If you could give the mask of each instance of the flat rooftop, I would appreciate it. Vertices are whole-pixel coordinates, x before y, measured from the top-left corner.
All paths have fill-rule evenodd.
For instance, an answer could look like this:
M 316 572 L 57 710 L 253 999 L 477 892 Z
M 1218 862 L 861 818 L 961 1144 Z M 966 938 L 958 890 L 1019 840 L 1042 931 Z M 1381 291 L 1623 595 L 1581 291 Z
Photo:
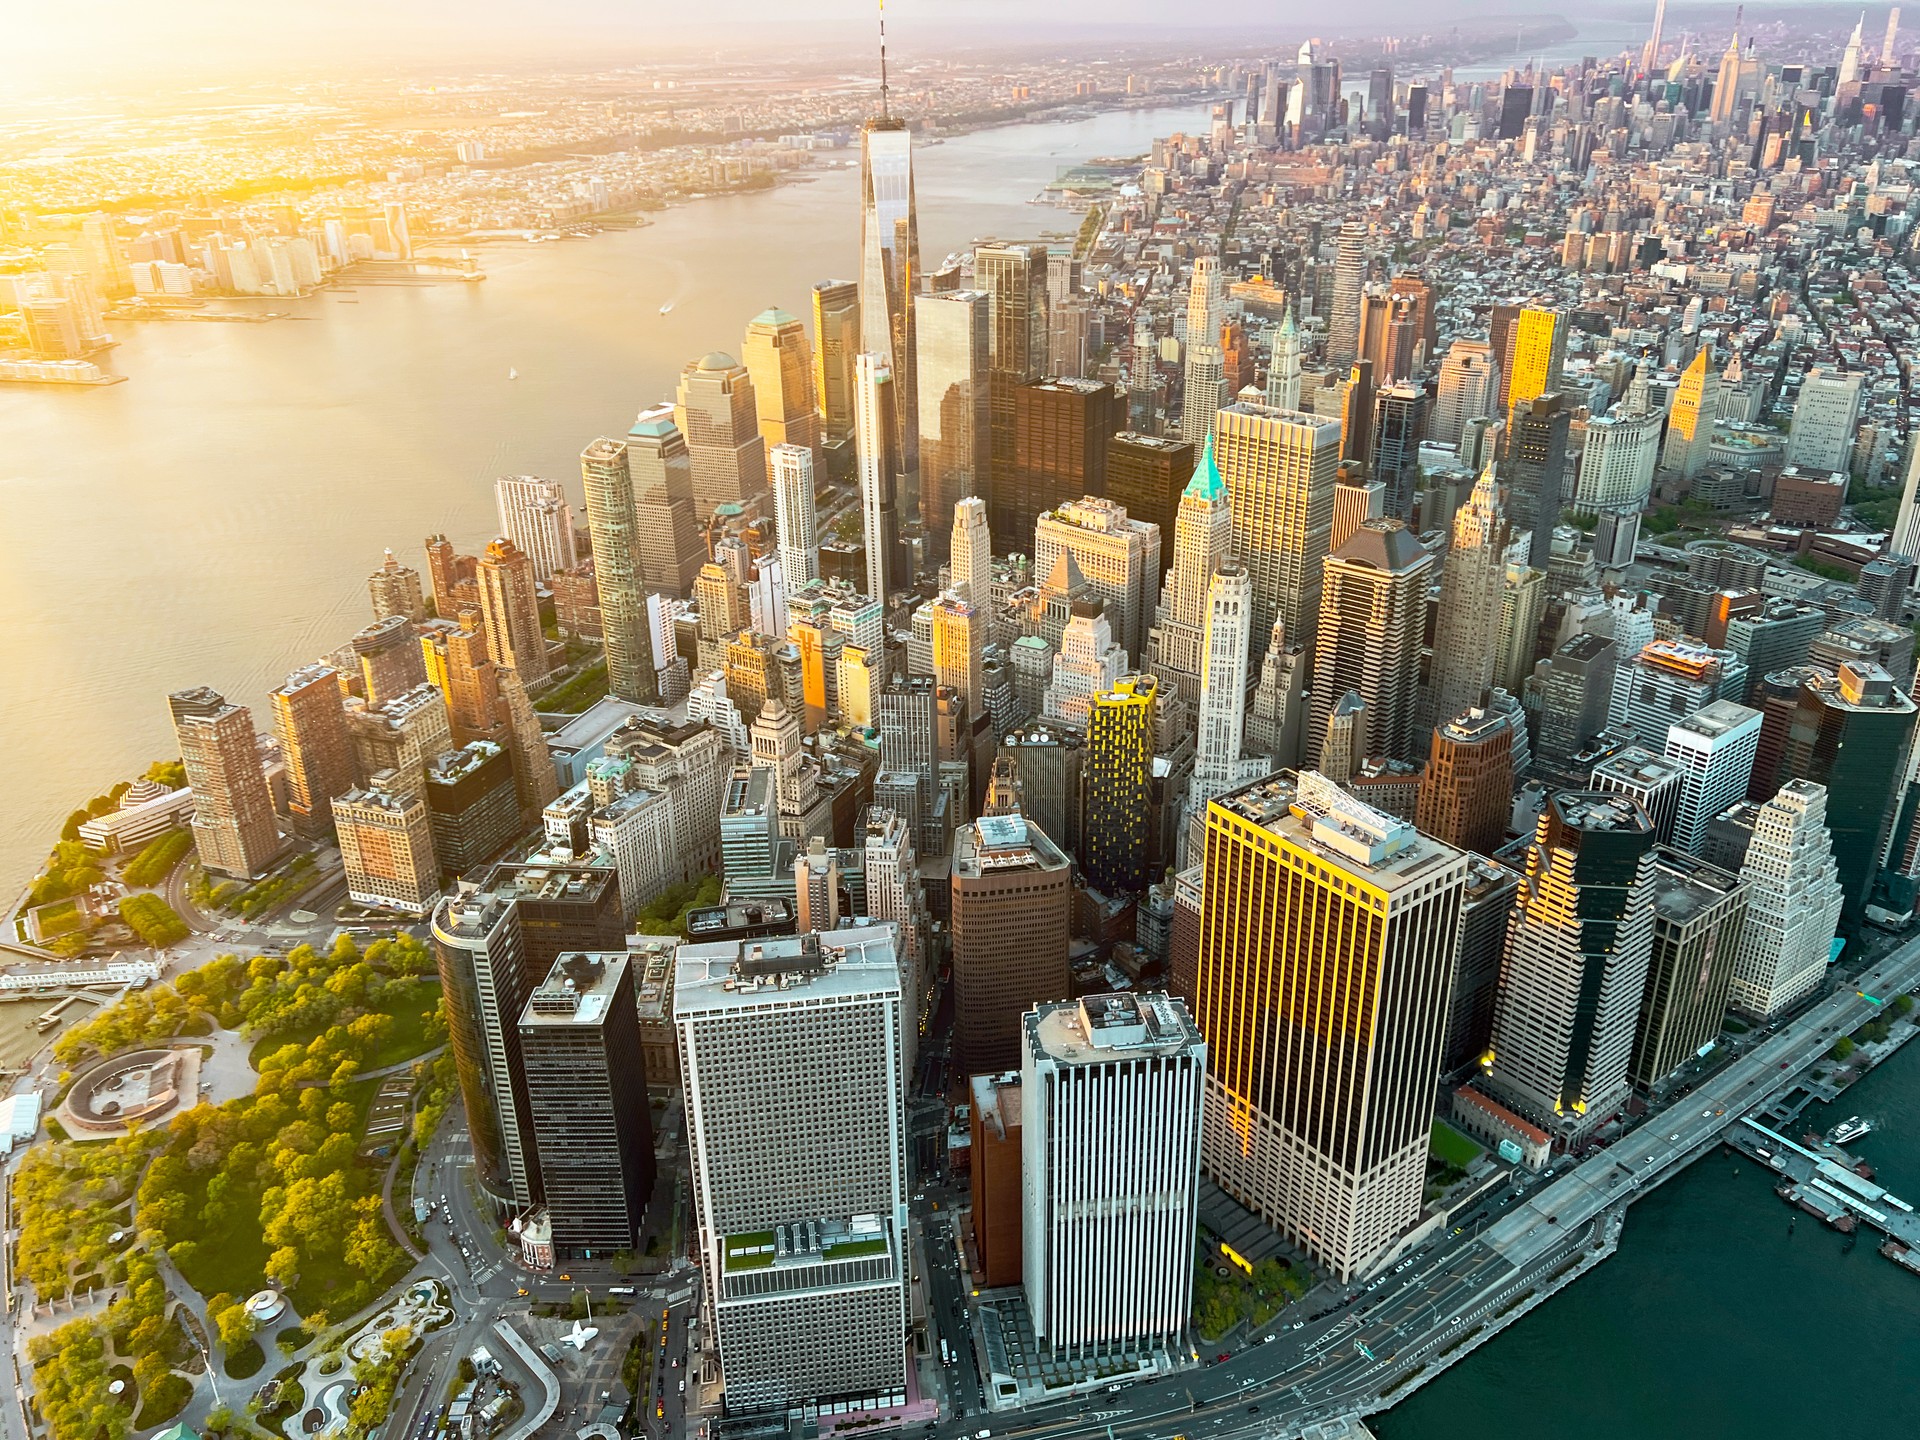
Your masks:
M 804 990 L 807 1002 L 900 995 L 899 969 L 895 953 L 895 926 L 847 927 L 824 934 L 767 937 L 741 941 L 684 944 L 679 948 L 674 983 L 675 1017 L 757 1008 L 787 991 Z
M 1709 739 L 1722 738 L 1744 727 L 1759 724 L 1760 712 L 1731 700 L 1717 699 L 1691 715 L 1673 722 L 1671 729 L 1693 733 Z
M 1742 885 L 1738 877 L 1697 857 L 1667 846 L 1656 849 L 1656 869 L 1654 873 L 1654 906 L 1657 916 L 1678 922 L 1683 922 L 1721 903 Z
M 625 952 L 604 953 L 566 952 L 557 957 L 551 969 L 530 996 L 520 1021 L 523 1028 L 593 1027 L 603 1020 L 629 964 Z
M 1287 841 L 1374 888 L 1391 892 L 1428 880 L 1437 869 L 1464 861 L 1464 852 L 1417 831 L 1412 825 L 1379 811 L 1343 791 L 1317 772 L 1280 771 L 1210 803 Z
M 1023 1017 L 1023 1036 L 1031 1054 L 1061 1065 L 1098 1065 L 1124 1059 L 1179 1054 L 1205 1044 L 1183 1003 L 1171 997 L 1154 994 L 1105 994 L 1040 1005 Z

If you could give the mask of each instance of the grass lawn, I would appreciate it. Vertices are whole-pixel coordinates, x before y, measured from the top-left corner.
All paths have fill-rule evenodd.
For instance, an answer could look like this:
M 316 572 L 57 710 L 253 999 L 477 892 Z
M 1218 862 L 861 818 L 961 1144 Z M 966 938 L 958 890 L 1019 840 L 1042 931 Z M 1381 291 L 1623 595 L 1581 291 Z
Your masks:
M 429 1048 L 425 1035 L 427 1020 L 435 1002 L 435 986 L 422 979 L 416 979 L 395 990 L 384 1004 L 375 1008 L 377 1012 L 390 1015 L 395 1023 L 386 1040 L 370 1054 L 360 1057 L 363 1070 L 379 1069 L 414 1058 Z M 284 1045 L 292 1044 L 307 1045 L 327 1027 L 308 1026 L 256 1042 L 248 1056 L 253 1067 L 258 1072 L 262 1059 Z
M 258 1339 L 251 1339 L 238 1352 L 226 1358 L 224 1367 L 228 1375 L 235 1379 L 249 1378 L 260 1370 L 265 1362 L 265 1355 Z
M 1482 1148 L 1473 1141 L 1444 1122 L 1436 1121 L 1433 1127 L 1430 1144 L 1430 1154 L 1447 1164 L 1462 1169 L 1482 1153 Z

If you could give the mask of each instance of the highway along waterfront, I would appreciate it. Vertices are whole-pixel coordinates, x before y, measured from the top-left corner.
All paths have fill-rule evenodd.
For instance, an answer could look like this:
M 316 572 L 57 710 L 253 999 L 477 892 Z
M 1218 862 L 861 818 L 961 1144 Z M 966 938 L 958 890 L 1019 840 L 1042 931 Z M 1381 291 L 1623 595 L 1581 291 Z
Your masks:
M 1831 1425 L 1836 1396 L 1856 1378 L 1909 1373 L 1920 1360 L 1920 1279 L 1882 1258 L 1866 1235 L 1849 1252 L 1846 1239 L 1805 1213 L 1798 1217 L 1772 1192 L 1777 1175 L 1719 1148 L 1629 1210 L 1618 1253 L 1388 1413 L 1369 1422 L 1383 1440 L 1481 1440 L 1489 1434 L 1533 1433 L 1561 1440 L 1668 1440 L 1713 1435 L 1769 1440 L 1818 1433 Z M 1811 1107 L 1796 1130 L 1826 1129 L 1853 1114 L 1874 1118 L 1875 1132 L 1847 1148 L 1876 1167 L 1877 1182 L 1905 1199 L 1920 1193 L 1920 1048 L 1910 1045 L 1851 1089 L 1832 1107 Z

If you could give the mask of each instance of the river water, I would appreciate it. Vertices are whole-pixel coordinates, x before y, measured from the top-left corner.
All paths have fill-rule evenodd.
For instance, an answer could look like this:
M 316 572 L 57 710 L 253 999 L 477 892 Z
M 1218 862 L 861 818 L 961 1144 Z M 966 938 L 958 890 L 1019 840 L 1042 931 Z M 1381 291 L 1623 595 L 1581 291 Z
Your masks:
M 417 568 L 422 538 L 443 529 L 460 545 L 481 545 L 496 532 L 491 484 L 500 473 L 537 473 L 567 480 L 578 504 L 578 452 L 598 434 L 623 434 L 640 408 L 670 395 L 681 365 L 716 348 L 737 355 L 746 320 L 772 304 L 806 318 L 814 281 L 856 274 L 858 171 L 829 167 L 771 191 L 697 201 L 656 216 L 650 227 L 578 240 L 481 250 L 486 282 L 332 292 L 291 306 L 301 318 L 264 324 L 122 323 L 111 364 L 130 380 L 107 389 L 0 386 L 0 890 L 24 882 L 72 806 L 173 749 L 164 696 L 181 686 L 206 683 L 255 708 L 292 667 L 341 644 L 370 617 L 364 581 L 388 545 Z M 1156 136 L 1206 123 L 1205 106 L 1107 112 L 1086 120 L 993 129 L 923 147 L 917 157 L 923 257 L 930 263 L 984 235 L 1021 238 L 1077 229 L 1078 216 L 1025 203 L 1064 166 L 1098 155 L 1142 153 Z

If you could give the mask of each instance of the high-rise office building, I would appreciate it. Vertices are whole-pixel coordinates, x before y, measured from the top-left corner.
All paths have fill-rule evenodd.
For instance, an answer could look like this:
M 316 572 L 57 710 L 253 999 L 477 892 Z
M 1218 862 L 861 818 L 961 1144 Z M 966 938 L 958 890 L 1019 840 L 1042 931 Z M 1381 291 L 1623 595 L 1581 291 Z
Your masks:
M 1577 473 L 1571 496 L 1562 496 L 1564 504 L 1583 515 L 1593 516 L 1624 509 L 1638 512 L 1649 505 L 1657 466 L 1660 462 L 1662 418 L 1658 413 L 1617 412 L 1591 418 L 1585 422 L 1585 438 L 1578 458 Z
M 904 474 L 917 472 L 918 445 L 915 390 L 916 294 L 922 287 L 911 133 L 905 122 L 887 113 L 883 62 L 881 115 L 868 119 L 861 133 L 860 349 L 877 357 L 897 380 L 895 444 Z
M 287 769 L 289 816 L 296 830 L 307 838 L 320 838 L 331 832 L 331 800 L 354 787 L 356 775 L 337 671 L 325 664 L 313 664 L 293 672 L 270 696 L 275 731 Z
M 856 357 L 855 408 L 855 439 L 865 561 L 865 590 L 885 605 L 892 586 L 906 583 L 911 577 L 900 568 L 898 508 L 902 476 L 896 407 L 899 398 L 893 375 L 880 357 L 864 351 Z
M 434 854 L 442 875 L 457 877 L 471 873 L 505 849 L 522 832 L 511 758 L 504 746 L 491 740 L 475 740 L 432 757 L 426 765 L 424 790 Z
M 954 506 L 950 542 L 950 589 L 962 599 L 983 607 L 991 604 L 993 597 L 993 569 L 990 530 L 986 503 L 981 497 L 970 495 L 959 500 Z
M 637 519 L 640 574 L 646 590 L 684 598 L 691 595 L 699 570 L 708 557 L 699 533 L 702 520 L 696 509 L 692 465 L 687 442 L 675 419 L 674 407 L 663 404 L 639 413 L 626 438 L 627 461 Z
M 1102 603 L 1115 639 L 1129 654 L 1130 663 L 1137 663 L 1144 653 L 1159 601 L 1161 534 L 1156 526 L 1131 518 L 1124 508 L 1110 500 L 1090 496 L 1058 505 L 1038 516 L 1032 544 L 1035 571 L 1049 574 L 1063 553 L 1071 553 L 1079 570 Z
M 1364 280 L 1367 268 L 1367 229 L 1362 223 L 1350 221 L 1342 225 L 1337 238 L 1337 254 L 1333 270 L 1333 300 L 1327 335 L 1326 356 L 1328 364 L 1336 369 L 1343 369 L 1359 358 L 1360 313 Z
M 971 1078 L 971 1218 L 978 1275 L 989 1288 L 1020 1286 L 1023 1272 L 1023 1094 L 1018 1070 L 990 1075 L 976 1075 Z
M 537 1140 L 543 1196 L 557 1260 L 603 1257 L 636 1250 L 655 1177 L 654 1143 L 632 963 L 626 953 L 590 954 L 576 952 L 561 956 L 531 992 L 518 1019 L 520 1051 L 526 1074 L 528 1117 Z
M 1702 345 L 1682 375 L 1668 412 L 1666 436 L 1662 452 L 1661 465 L 1691 480 L 1709 461 L 1713 427 L 1719 413 L 1719 373 L 1711 364 L 1711 345 Z
M 1630 1061 L 1652 946 L 1654 867 L 1652 827 L 1644 812 L 1627 796 L 1567 790 L 1550 797 L 1535 834 L 1511 927 L 1496 1009 L 1488 1083 L 1497 1097 L 1565 1144 L 1577 1145 L 1623 1106 L 1630 1095 Z
M 1173 558 L 1149 640 L 1148 668 L 1161 682 L 1176 685 L 1183 700 L 1198 700 L 1203 662 L 1208 595 L 1213 575 L 1233 552 L 1233 514 L 1227 490 L 1209 443 L 1182 494 L 1173 531 Z
M 812 290 L 816 374 L 815 387 L 823 441 L 851 442 L 853 426 L 854 357 L 860 352 L 861 309 L 857 282 L 829 280 L 817 283 Z
M 1513 527 L 1530 531 L 1528 565 L 1545 572 L 1551 550 L 1552 531 L 1558 521 L 1563 501 L 1570 411 L 1556 391 L 1514 403 L 1505 437 L 1503 471 L 1508 487 L 1508 514 Z
M 1418 695 L 1418 660 L 1433 558 L 1401 521 L 1388 519 L 1366 522 L 1342 547 L 1327 558 L 1313 668 L 1314 688 L 1308 723 L 1309 754 L 1317 757 L 1333 705 L 1351 690 L 1365 703 L 1368 715 L 1368 753 L 1395 759 L 1412 759 L 1417 752 L 1415 732 Z
M 1563 765 L 1583 750 L 1589 740 L 1606 728 L 1617 671 L 1616 647 L 1610 638 L 1587 632 L 1570 638 L 1549 657 L 1535 680 L 1539 690 L 1538 747 L 1542 760 Z
M 1264 398 L 1270 409 L 1296 411 L 1300 405 L 1301 375 L 1299 337 L 1295 324 L 1293 307 L 1289 305 L 1272 343 Z
M 1290 768 L 1300 764 L 1305 716 L 1304 674 L 1307 658 L 1302 648 L 1289 642 L 1282 624 L 1276 622 L 1268 640 L 1248 714 L 1244 741 L 1250 755 L 1263 756 L 1277 766 Z
M 982 244 L 974 247 L 975 286 L 989 296 L 989 350 L 988 371 L 990 482 L 982 491 L 988 501 L 995 549 L 1005 554 L 1025 550 L 1040 506 L 1033 508 L 1022 523 L 1013 504 L 1017 442 L 1017 391 L 1040 377 L 1046 360 L 1048 332 L 1046 283 L 1047 251 L 1043 245 Z M 1071 494 L 1089 493 L 1089 487 L 1082 485 Z
M 1609 754 L 1591 769 L 1590 786 L 1594 790 L 1626 795 L 1635 801 L 1648 816 L 1657 844 L 1670 844 L 1680 815 L 1682 790 L 1686 775 L 1680 763 L 1637 745 L 1628 745 Z
M 647 586 L 642 554 L 644 544 L 626 443 L 604 437 L 591 443 L 581 454 L 581 469 L 592 545 L 610 692 L 619 699 L 654 704 L 659 694 L 646 601 Z
M 479 611 L 476 606 L 462 609 L 455 623 L 431 628 L 419 638 L 429 682 L 441 692 L 448 713 L 451 742 L 461 745 L 476 739 L 500 739 L 507 733 L 498 671 L 490 655 Z
M 280 849 L 280 838 L 249 709 L 233 704 L 207 686 L 170 694 L 169 709 L 194 805 L 191 827 L 200 864 L 207 870 L 239 879 L 255 878 L 264 873 Z
M 1560 390 L 1569 324 L 1568 317 L 1561 311 L 1528 307 L 1520 310 L 1514 329 L 1512 347 L 1507 356 L 1508 371 L 1503 399 L 1503 412 Z
M 401 779 L 390 771 L 373 775 L 365 788 L 357 788 L 333 799 L 333 818 L 350 900 L 359 905 L 377 907 L 422 919 L 432 909 L 439 890 L 439 867 L 432 841 L 432 821 L 422 787 L 394 783 Z
M 480 608 L 492 657 L 497 666 L 514 669 L 524 684 L 536 684 L 549 673 L 550 666 L 544 631 L 541 623 L 532 562 L 511 540 L 497 539 L 489 543 L 477 564 Z
M 1832 958 L 1831 943 L 1839 927 L 1844 895 L 1826 822 L 1827 789 L 1818 783 L 1794 778 L 1754 813 L 1752 832 L 1739 873 L 1748 891 L 1748 916 L 1740 935 L 1731 988 L 1731 1006 L 1749 1016 L 1769 1021 L 1816 991 Z
M 425 608 L 419 572 L 401 564 L 389 548 L 385 552 L 382 566 L 371 574 L 368 581 L 369 594 L 376 623 L 396 616 L 416 625 L 425 619 Z
M 1816 366 L 1809 370 L 1797 393 L 1784 461 L 1811 471 L 1826 473 L 1847 472 L 1865 397 L 1863 373 L 1839 373 Z
M 1437 445 L 1458 446 L 1468 421 L 1498 414 L 1499 374 L 1490 343 L 1482 339 L 1462 338 L 1453 340 L 1440 366 L 1436 398 L 1428 425 L 1428 438 Z
M 1237 402 L 1220 412 L 1213 455 L 1231 506 L 1235 555 L 1250 571 L 1254 600 L 1253 632 L 1264 635 L 1280 619 L 1291 641 L 1312 652 L 1320 607 L 1323 562 L 1329 551 L 1335 483 L 1341 457 L 1339 422 L 1295 412 L 1275 411 L 1251 402 Z
M 989 391 L 991 296 L 980 289 L 922 295 L 915 300 L 917 415 L 920 463 L 919 513 L 930 550 L 930 566 L 944 558 L 945 527 L 955 505 L 964 497 L 984 495 L 989 487 L 991 446 Z
M 1435 619 L 1426 714 L 1435 725 L 1482 703 L 1487 692 L 1494 687 L 1509 530 L 1497 480 L 1490 468 L 1477 480 L 1468 503 L 1456 511 L 1440 578 L 1440 605 Z
M 932 602 L 932 671 L 936 686 L 953 688 L 965 702 L 969 713 L 977 713 L 985 703 L 982 668 L 987 626 L 986 610 L 948 592 Z
M 697 1245 L 728 1411 L 737 1414 L 899 1393 L 906 1386 L 908 1242 L 906 1105 L 900 1050 L 902 998 L 891 925 L 680 947 L 672 1001 L 682 1060 Z
M 1699 859 L 1662 847 L 1655 851 L 1652 952 L 1633 1050 L 1631 1079 L 1642 1091 L 1657 1091 L 1681 1066 L 1718 1040 L 1727 1009 L 1735 958 L 1746 915 L 1746 889 L 1738 878 Z
M 444 996 L 449 1039 L 474 1154 L 475 1174 L 482 1188 L 501 1210 L 522 1210 L 536 1203 L 539 1192 L 538 1156 L 528 1114 L 526 1074 L 521 1058 L 518 1019 L 537 977 L 546 971 L 528 955 L 517 902 L 508 895 L 465 888 L 436 904 L 430 929 Z
M 1125 509 L 1132 519 L 1157 526 L 1162 538 L 1161 569 L 1162 584 L 1174 561 L 1173 540 L 1180 499 L 1194 471 L 1194 448 L 1183 440 L 1122 431 L 1109 442 L 1106 460 L 1106 498 Z
M 1202 1162 L 1216 1183 L 1343 1281 L 1364 1269 L 1420 1216 L 1433 1109 L 1468 856 L 1343 794 L 1324 775 L 1284 772 L 1212 801 L 1207 816 L 1204 888 L 1194 1015 L 1209 1052 Z
M 1783 758 L 1782 775 L 1823 786 L 1825 818 L 1844 898 L 1839 929 L 1850 939 L 1857 936 L 1884 860 L 1898 800 L 1897 780 L 1907 776 L 1916 727 L 1916 704 L 1881 666 L 1865 661 L 1842 662 L 1836 675 L 1820 672 L 1807 675 L 1800 685 Z
M 1748 791 L 1761 729 L 1761 712 L 1730 700 L 1716 700 L 1669 726 L 1665 741 L 1665 758 L 1682 770 L 1678 813 L 1673 830 L 1673 844 L 1688 855 L 1699 856 L 1709 823 Z
M 1509 919 L 1515 902 L 1521 877 L 1506 865 L 1479 855 L 1469 854 L 1441 1073 L 1448 1078 L 1461 1077 L 1484 1060 L 1491 1042 L 1493 1019 Z
M 1080 857 L 1088 885 L 1111 896 L 1136 895 L 1158 876 L 1149 873 L 1149 850 L 1152 835 L 1151 784 L 1155 746 L 1156 681 L 1149 675 L 1132 675 L 1090 698 L 1087 720 L 1083 784 L 1085 788 Z
M 774 492 L 777 544 L 783 580 L 790 598 L 804 585 L 820 579 L 819 546 L 816 512 L 813 450 L 798 444 L 779 444 L 769 450 Z
M 1045 511 L 1087 496 L 1101 496 L 1105 489 L 1106 457 L 1110 440 L 1124 422 L 1124 405 L 1106 382 L 1076 379 L 1049 379 L 1021 385 L 1014 392 L 1014 461 L 1005 486 L 997 486 L 988 504 L 996 551 L 1025 552 L 1032 543 L 1035 524 Z
M 1185 370 L 1183 384 L 1182 439 L 1198 448 L 1211 436 L 1214 416 L 1225 397 L 1224 363 L 1220 345 L 1222 297 L 1217 257 L 1204 255 L 1196 258 L 1192 267 L 1187 312 Z
M 1673 721 L 1694 714 L 1716 699 L 1739 700 L 1746 692 L 1747 669 L 1734 652 L 1677 639 L 1653 641 L 1641 647 L 1639 654 L 1620 658 L 1614 676 L 1607 720 L 1607 728 L 1631 735 L 1650 746 L 1662 745 Z
M 1239 784 L 1245 736 L 1250 648 L 1251 586 L 1245 568 L 1229 563 L 1215 571 L 1209 589 L 1197 714 L 1194 770 L 1190 793 L 1195 806 Z
M 1385 513 L 1404 517 L 1410 515 L 1421 476 L 1418 458 L 1425 431 L 1426 393 L 1420 386 L 1404 383 L 1388 385 L 1372 395 L 1370 472 L 1384 488 Z
M 723 352 L 712 352 L 684 367 L 677 390 L 672 419 L 684 438 L 690 468 L 691 492 L 696 520 L 702 524 L 721 504 L 740 503 L 762 493 L 767 485 L 765 446 L 760 431 L 756 392 L 747 368 Z
M 571 569 L 577 562 L 573 511 L 560 482 L 531 476 L 502 476 L 495 481 L 495 495 L 500 523 L 500 532 L 532 560 L 537 579 L 549 580 L 555 571 Z
M 742 343 L 742 360 L 752 383 L 759 429 L 764 448 L 769 453 L 779 445 L 795 445 L 815 454 L 820 445 L 820 427 L 812 351 L 803 322 L 783 309 L 769 308 L 749 321 Z
M 1050 1356 L 1094 1359 L 1183 1348 L 1192 1305 L 1194 1229 L 1198 1221 L 1199 1160 L 1207 1048 L 1181 1001 L 1161 995 L 1110 994 L 1040 1004 L 1023 1016 L 1020 1105 L 1024 1213 L 1021 1228 L 1025 1293 L 1035 1337 Z
M 1416 822 L 1421 830 L 1463 850 L 1490 855 L 1505 842 L 1512 806 L 1514 725 L 1508 716 L 1473 706 L 1434 727 L 1426 772 L 1420 785 Z
M 960 1074 L 1002 1072 L 1018 1063 L 1021 1016 L 1035 1004 L 1064 997 L 1071 992 L 1067 957 L 1072 897 L 1070 861 L 1046 833 L 1018 813 L 978 818 L 953 832 L 950 907 L 955 1066 Z

